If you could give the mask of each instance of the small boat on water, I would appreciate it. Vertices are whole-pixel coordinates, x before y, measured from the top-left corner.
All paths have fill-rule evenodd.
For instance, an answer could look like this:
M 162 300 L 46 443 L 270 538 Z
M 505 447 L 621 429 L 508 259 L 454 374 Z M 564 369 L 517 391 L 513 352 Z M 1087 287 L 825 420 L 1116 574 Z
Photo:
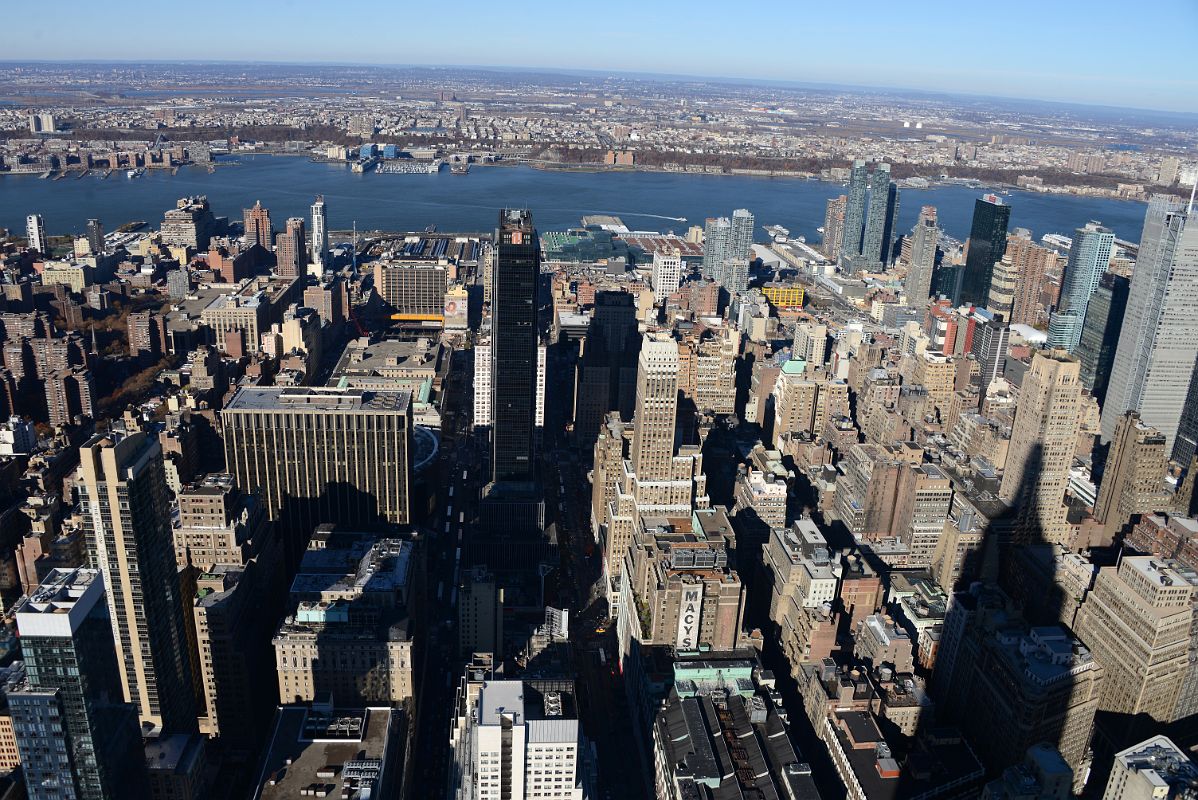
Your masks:
M 139 167 L 138 168 L 127 170 L 126 177 L 130 179 L 136 178 L 142 176 L 145 172 L 145 168 Z

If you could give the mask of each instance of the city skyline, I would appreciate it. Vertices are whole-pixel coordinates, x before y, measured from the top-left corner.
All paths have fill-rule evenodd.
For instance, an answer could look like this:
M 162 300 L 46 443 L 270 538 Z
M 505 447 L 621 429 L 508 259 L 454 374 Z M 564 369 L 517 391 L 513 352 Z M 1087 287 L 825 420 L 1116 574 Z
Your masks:
M 147 42 L 138 52 L 140 60 L 244 63 L 244 53 L 254 53 L 253 63 L 458 67 L 572 71 L 773 82 L 955 94 L 1198 114 L 1198 79 L 1172 76 L 1160 70 L 1145 45 L 1142 59 L 1132 52 L 1119 59 L 1084 38 L 1059 37 L 1058 31 L 1077 25 L 1079 16 L 1116 23 L 1123 42 L 1152 41 L 1152 54 L 1188 47 L 1187 33 L 1198 28 L 1198 8 L 1182 0 L 1171 0 L 1151 16 L 1126 14 L 1126 7 L 1114 0 L 1085 4 L 1039 4 L 1020 0 L 985 18 L 992 38 L 1005 46 L 981 59 L 971 34 L 983 11 L 961 11 L 955 20 L 946 20 L 935 47 L 902 47 L 912 37 L 927 37 L 926 14 L 900 13 L 874 2 L 850 19 L 830 8 L 804 7 L 801 15 L 775 3 L 759 2 L 740 7 L 732 20 L 708 4 L 640 6 L 621 0 L 608 10 L 610 19 L 636 22 L 600 31 L 589 48 L 567 33 L 576 19 L 551 4 L 538 3 L 518 16 L 491 18 L 496 47 L 476 49 L 468 60 L 418 39 L 405 41 L 404 58 L 397 58 L 388 42 L 353 36 L 351 46 L 338 47 L 324 27 L 306 23 L 303 11 L 316 5 L 303 0 L 281 16 L 274 9 L 215 0 L 205 18 L 186 17 L 194 49 L 179 41 Z M 130 61 L 84 32 L 45 27 L 33 18 L 22 40 L 10 43 L 6 61 L 44 60 L 51 41 L 78 61 Z M 822 36 L 804 36 L 802 50 L 779 58 L 786 45 L 738 48 L 715 47 L 735 36 L 766 38 L 790 27 L 821 31 Z M 687 14 L 688 34 L 676 44 L 658 34 Z M 265 42 L 253 35 L 262 28 L 255 21 L 289 32 Z M 235 12 L 243 24 L 234 27 L 220 26 L 221 10 Z M 616 64 L 610 54 L 615 39 L 632 58 Z M 857 44 L 852 52 L 877 54 L 871 58 L 851 57 L 839 43 L 849 38 Z M 460 12 L 490 11 L 484 4 L 471 2 Z M 385 14 L 389 9 L 368 4 L 363 13 Z M 886 53 L 901 46 L 904 61 L 887 58 Z M 183 10 L 163 9 L 167 22 Z M 121 0 L 111 12 L 134 6 Z M 1171 18 L 1175 24 L 1158 25 L 1161 18 Z

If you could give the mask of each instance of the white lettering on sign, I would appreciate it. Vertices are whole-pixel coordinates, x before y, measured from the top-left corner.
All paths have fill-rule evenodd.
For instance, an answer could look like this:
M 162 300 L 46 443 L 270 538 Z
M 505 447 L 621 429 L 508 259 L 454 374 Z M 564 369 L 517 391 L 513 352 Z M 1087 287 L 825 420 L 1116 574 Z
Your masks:
M 698 645 L 699 629 L 703 595 L 703 586 L 700 584 L 695 586 L 685 586 L 682 591 L 676 640 L 676 648 L 682 650 L 695 649 Z

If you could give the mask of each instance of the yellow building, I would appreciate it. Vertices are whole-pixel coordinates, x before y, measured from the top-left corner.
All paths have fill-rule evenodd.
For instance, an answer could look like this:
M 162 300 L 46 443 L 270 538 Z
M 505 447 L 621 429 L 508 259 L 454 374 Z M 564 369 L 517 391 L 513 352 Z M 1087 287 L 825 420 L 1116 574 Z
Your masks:
M 797 285 L 767 285 L 762 288 L 762 292 L 772 305 L 778 308 L 797 308 L 802 307 L 805 295 L 804 287 Z

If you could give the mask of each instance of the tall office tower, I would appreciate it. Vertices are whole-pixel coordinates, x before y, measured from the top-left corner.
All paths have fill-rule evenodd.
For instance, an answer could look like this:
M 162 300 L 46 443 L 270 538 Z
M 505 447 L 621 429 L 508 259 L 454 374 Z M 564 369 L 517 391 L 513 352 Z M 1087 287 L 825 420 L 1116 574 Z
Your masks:
M 454 762 L 452 782 L 453 796 L 459 800 L 579 800 L 593 795 L 594 787 L 587 785 L 587 744 L 579 722 L 572 680 L 485 680 L 470 688 L 464 680 L 458 696 L 458 711 L 453 733 Z
M 26 226 L 26 231 L 27 245 L 28 249 L 33 250 L 43 255 L 49 255 L 48 243 L 45 231 L 43 217 L 39 214 L 27 215 Z
M 604 290 L 595 293 L 594 309 L 577 365 L 577 381 L 574 410 L 574 436 L 581 446 L 589 448 L 593 443 L 608 413 L 617 409 L 626 420 L 634 416 L 637 366 L 641 337 L 638 333 L 636 298 L 628 292 Z
M 1172 460 L 1188 467 L 1198 452 L 1198 361 L 1196 361 L 1192 374 L 1171 455 Z
M 1142 423 L 1137 412 L 1129 411 L 1119 421 L 1109 451 L 1102 480 L 1094 507 L 1094 518 L 1103 525 L 1108 540 L 1133 521 L 1133 516 L 1168 509 L 1171 498 L 1163 491 L 1166 466 L 1165 439 L 1158 431 Z
M 728 253 L 726 258 L 733 259 L 751 259 L 755 219 L 753 214 L 746 209 L 735 209 L 732 214 Z
M 1150 800 L 1174 798 L 1181 800 L 1193 796 L 1194 787 L 1198 784 L 1198 766 L 1187 751 L 1180 748 L 1166 736 L 1158 735 L 1134 745 L 1116 754 L 1109 779 L 1102 796 L 1103 800 Z
M 1089 301 L 1109 265 L 1115 233 L 1095 222 L 1091 222 L 1075 231 L 1065 270 L 1059 309 L 1052 314 L 1047 345 L 1051 347 L 1060 347 L 1074 353 L 1078 346 Z
M 282 528 L 290 563 L 294 565 L 317 524 L 371 525 L 379 523 L 402 524 L 410 523 L 411 434 L 411 393 L 407 391 L 380 391 L 326 387 L 245 387 L 238 390 L 221 413 L 227 468 L 243 491 L 259 491 L 271 518 Z
M 528 483 L 535 481 L 534 441 L 538 335 L 537 328 L 537 284 L 540 271 L 540 254 L 538 237 L 530 210 L 506 209 L 499 214 L 499 226 L 496 232 L 491 312 L 492 326 L 492 481 Z
M 656 251 L 653 257 L 651 278 L 655 301 L 661 303 L 672 294 L 677 291 L 681 283 L 682 271 L 682 264 L 681 251 L 676 247 Z
M 1156 195 L 1149 202 L 1136 267 L 1131 280 L 1128 301 L 1101 420 L 1102 441 L 1109 441 L 1119 418 L 1127 410 L 1140 410 L 1142 421 L 1164 433 L 1170 452 L 1176 435 L 1198 351 L 1198 336 L 1194 335 L 1194 323 L 1198 316 L 1198 225 L 1187 224 L 1191 215 L 1177 198 Z
M 119 672 L 126 699 L 137 707 L 141 722 L 156 725 L 168 733 L 192 731 L 196 726 L 195 699 L 180 586 L 174 552 L 170 503 L 160 443 L 144 432 L 96 435 L 80 448 L 81 464 L 76 485 L 91 568 L 103 571 L 118 655 Z
M 868 186 L 868 171 L 864 160 L 855 160 L 850 171 L 849 191 L 845 213 L 843 236 L 840 251 L 841 261 L 855 259 L 861 252 Z
M 1123 556 L 1117 566 L 1101 567 L 1091 592 L 1086 597 L 1076 616 L 1076 632 L 1106 671 L 1099 710 L 1128 715 L 1147 714 L 1162 723 L 1172 722 L 1187 673 L 1194 601 L 1198 592 L 1198 574 L 1176 562 L 1151 556 Z
M 1081 377 L 1083 384 L 1097 400 L 1100 406 L 1104 405 L 1110 375 L 1126 308 L 1130 283 L 1127 277 L 1108 272 L 1102 275 L 1097 288 L 1089 300 L 1078 346 L 1075 352 L 1081 363 Z
M 258 245 L 270 251 L 274 238 L 270 214 L 269 210 L 263 207 L 258 199 L 252 208 L 243 209 L 244 234 L 246 249 Z
M 667 333 L 647 334 L 642 341 L 637 380 L 636 407 L 631 454 L 631 465 L 639 481 L 668 480 L 671 476 L 674 453 L 678 391 L 679 352 L 677 343 Z
M 835 262 L 839 259 L 844 235 L 848 198 L 846 194 L 827 200 L 827 204 L 821 246 L 821 253 L 830 261 Z
M 8 706 L 29 800 L 113 800 L 143 796 L 147 792 L 145 762 L 136 710 L 121 699 L 121 683 L 102 575 L 94 569 L 55 569 L 14 609 L 26 671 L 26 683 L 8 694 Z
M 276 239 L 276 273 L 282 277 L 297 277 L 305 272 L 305 266 L 303 262 L 307 250 L 305 238 L 305 223 L 302 218 L 292 217 L 287 220 L 285 230 L 279 233 Z
M 960 276 L 960 285 L 953 302 L 960 304 L 970 304 L 984 307 L 988 299 L 995 263 L 1004 255 L 1011 207 L 1004 204 L 1000 196 L 988 194 L 976 200 L 968 246 L 966 262 Z
M 912 234 L 912 248 L 905 288 L 909 307 L 923 309 L 930 295 L 939 233 L 936 207 L 928 205 L 922 207 Z
M 88 219 L 86 226 L 86 235 L 92 254 L 97 255 L 104 253 L 105 249 L 105 244 L 103 226 L 100 219 Z
M 985 305 L 986 310 L 997 315 L 1002 315 L 1004 319 L 1009 319 L 1013 310 L 1015 297 L 1019 290 L 1018 285 L 1020 278 L 1017 268 L 1011 260 L 1005 255 L 995 263 L 987 301 Z
M 1010 324 L 1044 325 L 1048 320 L 1043 298 L 1046 278 L 1057 270 L 1060 259 L 1056 251 L 1035 243 L 1026 229 L 1019 228 L 1007 237 L 1003 259 L 1011 262 L 1018 277 Z
M 732 222 L 726 217 L 706 219 L 704 234 L 702 272 L 703 276 L 715 280 L 720 283 L 725 263 L 731 254 Z
M 1081 406 L 1080 364 L 1064 350 L 1036 351 L 1023 381 L 1013 425 L 1006 466 L 999 493 L 1000 498 L 1009 506 L 1014 507 L 1016 516 L 1015 530 L 1016 541 L 1064 544 L 1069 530 L 1064 500 L 1078 435 Z
M 311 247 L 309 261 L 311 266 L 317 266 L 322 274 L 327 264 L 328 237 L 326 207 L 322 195 L 318 195 L 311 207 Z
M 870 179 L 869 199 L 867 215 L 861 249 L 861 255 L 864 262 L 873 265 L 889 263 L 894 225 L 894 217 L 897 212 L 898 198 L 897 186 L 890 181 L 890 165 L 883 162 L 876 165 Z
M 978 320 L 974 327 L 971 351 L 977 360 L 979 368 L 981 397 L 984 399 L 992 382 L 1004 374 L 1010 334 L 1010 329 L 1001 315 L 990 315 L 977 314 Z

